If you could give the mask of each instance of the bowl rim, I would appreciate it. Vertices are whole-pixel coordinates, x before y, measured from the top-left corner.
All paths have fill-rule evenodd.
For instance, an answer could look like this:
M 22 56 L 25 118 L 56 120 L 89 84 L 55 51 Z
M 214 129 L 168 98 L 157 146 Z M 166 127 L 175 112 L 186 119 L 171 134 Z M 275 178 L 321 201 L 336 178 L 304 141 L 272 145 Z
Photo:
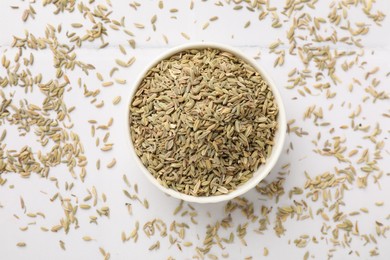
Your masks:
M 273 81 L 260 65 L 254 59 L 249 57 L 234 47 L 219 43 L 213 42 L 194 42 L 176 46 L 165 51 L 154 59 L 143 69 L 134 82 L 126 103 L 126 113 L 125 126 L 128 146 L 132 157 L 135 157 L 135 160 L 142 172 L 150 182 L 154 184 L 158 189 L 171 196 L 188 202 L 203 203 L 215 203 L 230 200 L 247 192 L 252 189 L 268 175 L 278 160 L 282 151 L 284 145 L 286 134 L 286 119 L 285 110 L 281 96 L 278 89 Z M 277 139 L 272 149 L 271 156 L 267 159 L 266 163 L 262 165 L 253 173 L 253 177 L 232 191 L 226 194 L 209 196 L 194 196 L 185 194 L 163 186 L 157 180 L 148 170 L 137 155 L 132 141 L 130 127 L 130 106 L 139 85 L 142 81 L 149 70 L 163 60 L 170 57 L 176 53 L 190 49 L 204 49 L 206 48 L 217 49 L 228 52 L 241 59 L 253 67 L 262 77 L 268 84 L 272 91 L 279 109 L 278 114 L 278 128 L 276 132 Z

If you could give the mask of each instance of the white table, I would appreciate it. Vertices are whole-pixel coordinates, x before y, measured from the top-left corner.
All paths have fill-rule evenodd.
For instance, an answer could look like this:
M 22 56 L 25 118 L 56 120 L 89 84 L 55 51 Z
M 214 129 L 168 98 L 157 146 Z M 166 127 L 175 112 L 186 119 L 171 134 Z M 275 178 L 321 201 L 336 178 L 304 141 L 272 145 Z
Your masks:
M 291 24 L 288 18 L 280 16 L 282 28 L 273 30 L 271 16 L 259 22 L 259 12 L 250 12 L 244 8 L 239 11 L 233 10 L 233 4 L 222 7 L 215 5 L 216 1 L 196 1 L 191 11 L 189 1 L 164 1 L 164 9 L 159 9 L 157 1 L 143 1 L 136 11 L 123 1 L 112 1 L 112 18 L 119 20 L 124 15 L 126 26 L 136 37 L 108 28 L 107 47 L 99 50 L 100 41 L 84 42 L 82 48 L 75 50 L 78 59 L 94 65 L 107 81 L 116 58 L 127 60 L 133 56 L 138 60 L 130 67 L 116 72 L 115 77 L 127 79 L 127 84 L 102 87 L 93 70 L 88 78 L 79 70 L 69 71 L 67 75 L 73 88 L 64 96 L 68 107 L 77 106 L 71 114 L 74 125 L 73 131 L 79 134 L 89 160 L 85 182 L 74 180 L 64 165 L 51 169 L 49 176 L 57 178 L 60 189 L 56 188 L 54 181 L 32 174 L 27 180 L 14 173 L 0 175 L 8 181 L 0 189 L 0 259 L 101 259 L 100 246 L 110 253 L 112 259 L 165 259 L 171 256 L 177 259 L 190 259 L 196 254 L 195 246 L 202 247 L 207 225 L 220 221 L 226 216 L 223 209 L 226 203 L 207 205 L 191 204 L 197 211 L 197 225 L 191 224 L 189 216 L 179 216 L 183 211 L 190 210 L 185 202 L 182 211 L 174 217 L 173 212 L 180 201 L 164 195 L 147 181 L 130 157 L 126 141 L 125 120 L 126 103 L 136 77 L 155 57 L 171 47 L 187 42 L 212 41 L 232 45 L 250 56 L 259 56 L 258 62 L 273 78 L 281 93 L 287 110 L 287 120 L 296 119 L 292 127 L 297 126 L 308 134 L 300 137 L 291 132 L 287 137 L 284 151 L 273 171 L 265 180 L 269 183 L 278 179 L 278 172 L 285 172 L 284 193 L 277 202 L 253 190 L 244 195 L 254 206 L 254 214 L 260 216 L 260 207 L 274 208 L 269 215 L 270 223 L 262 235 L 253 231 L 259 227 L 258 221 L 251 223 L 237 209 L 232 215 L 233 226 L 226 230 L 220 228 L 219 235 L 226 237 L 231 231 L 236 235 L 236 226 L 249 222 L 245 247 L 238 237 L 223 250 L 214 244 L 211 253 L 222 259 L 222 254 L 229 254 L 229 259 L 241 259 L 251 256 L 255 259 L 263 258 L 264 247 L 269 249 L 268 259 L 302 259 L 306 252 L 310 252 L 310 258 L 325 259 L 332 248 L 334 259 L 357 259 L 355 251 L 360 253 L 362 259 L 368 259 L 372 249 L 377 249 L 380 255 L 376 259 L 390 259 L 390 249 L 386 238 L 376 236 L 375 220 L 389 227 L 390 197 L 389 167 L 389 140 L 390 120 L 382 114 L 390 114 L 390 100 L 362 100 L 368 95 L 364 90 L 374 77 L 381 81 L 376 90 L 389 93 L 390 77 L 385 75 L 390 72 L 390 25 L 388 17 L 381 27 L 374 25 L 359 8 L 351 8 L 348 12 L 352 24 L 358 21 L 371 24 L 369 33 L 362 37 L 365 51 L 358 64 L 345 73 L 341 68 L 342 59 L 338 60 L 336 73 L 342 82 L 330 87 L 330 91 L 338 94 L 333 99 L 326 99 L 326 89 L 321 92 L 314 88 L 315 80 L 309 78 L 307 86 L 313 93 L 303 98 L 296 89 L 286 89 L 288 74 L 294 67 L 303 68 L 299 57 L 289 55 L 286 32 Z M 312 177 L 348 167 L 348 163 L 338 162 L 336 158 L 322 156 L 312 150 L 324 148 L 324 142 L 338 136 L 346 139 L 347 153 L 356 148 L 360 152 L 351 159 L 351 165 L 356 168 L 356 177 L 365 175 L 360 168 L 365 165 L 356 163 L 364 149 L 368 148 L 372 159 L 375 144 L 363 137 L 373 132 L 376 123 L 380 124 L 382 131 L 375 139 L 384 141 L 382 156 L 377 165 L 383 173 L 379 189 L 373 178 L 379 171 L 371 172 L 366 189 L 359 189 L 355 181 L 345 193 L 341 211 L 347 214 L 358 210 L 360 215 L 347 217 L 354 223 L 359 222 L 360 235 L 372 233 L 377 241 L 363 246 L 365 242 L 361 237 L 352 235 L 351 248 L 332 247 L 332 228 L 325 234 L 320 233 L 324 220 L 316 211 L 322 206 L 322 197 L 316 202 L 298 195 L 289 198 L 288 193 L 294 187 L 303 187 L 306 180 L 305 171 Z M 92 25 L 78 11 L 53 15 L 54 7 L 42 7 L 41 3 L 32 4 L 37 13 L 35 19 L 29 17 L 25 23 L 21 19 L 23 12 L 28 6 L 29 2 L 0 1 L 0 49 L 9 59 L 13 59 L 16 50 L 10 48 L 13 39 L 12 35 L 23 37 L 25 29 L 37 36 L 43 36 L 45 25 L 49 23 L 56 27 L 62 25 L 59 41 L 65 41 L 66 30 L 81 32 Z M 71 226 L 68 235 L 62 230 L 56 232 L 42 232 L 41 227 L 52 228 L 64 215 L 59 199 L 51 203 L 50 198 L 58 191 L 76 205 L 75 198 L 82 200 L 94 185 L 99 193 L 98 209 L 108 204 L 111 217 L 98 217 L 98 225 L 89 222 L 89 215 L 97 215 L 95 209 L 78 210 L 79 229 Z M 161 239 L 158 233 L 149 239 L 142 230 L 142 225 L 158 217 L 169 226 L 173 221 L 190 223 L 179 251 L 177 245 L 170 246 L 168 236 Z M 313 211 L 313 219 L 296 220 L 296 216 L 283 223 L 287 232 L 278 238 L 273 230 L 277 208 L 293 205 L 293 199 L 306 201 Z M 89 119 L 95 119 L 105 125 L 111 116 L 114 120 L 109 140 L 114 144 L 114 149 L 106 153 L 95 147 L 95 138 L 91 138 Z M 4 141 L 9 149 L 19 149 L 26 144 L 40 151 L 41 147 L 32 131 L 24 137 L 19 137 L 17 127 L 8 123 L 0 125 L 0 133 L 6 128 L 8 133 Z M 44 80 L 55 78 L 52 52 L 48 49 L 39 51 L 25 50 L 33 53 L 36 61 L 30 71 L 43 73 Z M 97 108 L 84 97 L 76 82 L 79 77 L 92 89 L 102 89 L 97 102 L 105 101 L 104 108 Z M 140 199 L 148 198 L 150 206 L 147 210 L 137 201 L 130 201 L 121 191 L 127 188 L 122 179 L 124 173 L 133 187 L 128 191 L 134 194 L 134 184 L 138 184 Z M 42 95 L 37 88 L 29 95 L 19 87 L 1 89 L 6 93 L 15 92 L 14 100 L 25 98 L 40 105 Z M 272 67 L 277 56 L 267 47 L 278 38 L 286 44 L 279 49 L 286 49 L 285 64 L 281 67 Z M 314 105 L 322 107 L 324 118 L 318 123 L 329 122 L 331 126 L 315 126 L 312 118 L 304 120 L 303 116 L 307 108 Z M 360 116 L 355 119 L 356 123 L 370 126 L 368 133 L 339 128 L 343 125 L 350 125 L 349 114 L 357 109 L 360 104 L 362 109 Z M 327 18 L 329 11 L 328 1 L 319 1 L 316 9 L 304 8 L 311 16 Z M 137 220 L 140 224 L 138 243 L 131 241 L 122 244 L 121 237 L 122 230 L 128 235 L 133 229 Z M 378 1 L 372 8 L 390 16 L 390 1 Z M 331 50 L 362 52 L 357 47 L 331 43 Z M 305 248 L 298 248 L 293 242 L 305 233 L 310 240 Z M 160 249 L 151 252 L 147 249 L 159 239 L 161 243 Z M 150 19 L 157 13 L 156 31 L 152 30 Z M 282 11 L 283 1 L 272 1 L 271 5 Z M 45 217 L 28 217 L 26 213 L 44 212 Z M 213 16 L 220 17 L 203 30 L 203 25 Z M 379 71 L 365 80 L 366 72 L 378 67 Z M 65 191 L 65 182 L 75 182 L 71 192 Z M 115 156 L 117 163 L 111 170 L 105 167 Z M 83 23 L 85 28 L 77 29 L 71 28 L 70 23 Z M 133 37 L 136 41 L 136 49 L 132 50 L 127 41 Z M 120 94 L 122 101 L 114 107 L 111 100 Z M 128 215 L 126 202 L 132 202 L 133 216 Z M 321 25 L 330 35 L 333 27 L 328 23 Z M 100 171 L 96 171 L 95 162 L 100 157 L 102 166 Z M 26 212 L 20 207 L 20 196 L 25 200 Z M 121 53 L 117 44 L 125 46 L 127 56 Z M 317 132 L 322 132 L 317 147 L 312 141 L 317 139 Z M 133 23 L 145 24 L 145 29 L 137 29 Z M 15 245 L 20 241 L 28 245 L 22 249 Z M 102 191 L 107 195 L 107 204 L 101 200 Z M 333 227 L 341 222 L 333 223 L 331 211 L 329 225 Z M 188 240 L 194 245 L 187 248 L 182 244 Z M 59 240 L 64 241 L 66 250 L 60 249 Z M 84 236 L 90 236 L 93 240 L 89 242 L 82 241 Z M 4 77 L 7 71 L 1 66 L 0 76 Z M 315 75 L 316 69 L 313 62 L 309 67 Z M 190 36 L 190 41 L 183 38 L 182 31 Z M 347 86 L 352 83 L 355 89 L 350 93 Z M 369 214 L 359 211 L 363 207 L 369 209 Z M 353 82 L 353 77 L 362 82 L 361 86 Z M 172 8 L 178 8 L 177 14 L 168 11 Z M 248 20 L 252 23 L 247 29 L 243 29 Z M 96 131 L 102 140 L 104 131 Z M 168 44 L 164 43 L 163 34 L 169 39 Z M 11 9 L 9 5 L 17 5 L 20 9 Z M 385 204 L 380 207 L 374 204 L 381 201 Z M 292 142 L 294 149 L 286 152 Z M 334 133 L 329 133 L 332 126 L 336 129 Z M 25 226 L 29 227 L 27 231 L 19 230 Z M 318 243 L 311 241 L 314 236 Z M 340 231 L 341 241 L 344 232 Z M 168 230 L 168 234 L 176 235 Z

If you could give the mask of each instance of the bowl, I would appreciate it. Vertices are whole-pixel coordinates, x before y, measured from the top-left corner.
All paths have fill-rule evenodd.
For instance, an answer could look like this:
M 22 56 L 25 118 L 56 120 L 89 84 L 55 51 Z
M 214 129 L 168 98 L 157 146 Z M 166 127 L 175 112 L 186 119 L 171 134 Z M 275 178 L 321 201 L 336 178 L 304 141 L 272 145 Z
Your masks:
M 215 203 L 229 200 L 241 195 L 255 187 L 262 180 L 268 175 L 276 163 L 281 153 L 284 144 L 286 132 L 286 122 L 285 109 L 279 91 L 270 77 L 254 60 L 233 47 L 217 43 L 205 42 L 193 43 L 182 45 L 172 48 L 156 58 L 145 68 L 134 83 L 131 93 L 127 102 L 126 111 L 126 133 L 131 155 L 134 159 L 141 171 L 152 184 L 165 193 L 175 198 L 190 202 L 201 203 Z M 137 155 L 131 138 L 130 125 L 130 113 L 129 109 L 134 96 L 138 88 L 147 72 L 161 61 L 170 57 L 176 53 L 190 49 L 204 49 L 209 48 L 223 50 L 232 54 L 246 62 L 254 68 L 263 78 L 268 84 L 273 93 L 274 97 L 279 109 L 277 120 L 278 126 L 274 136 L 275 143 L 272 149 L 271 154 L 263 164 L 254 172 L 252 177 L 247 181 L 239 186 L 234 190 L 226 194 L 209 196 L 194 196 L 185 194 L 162 186 L 158 181 L 148 170 Z

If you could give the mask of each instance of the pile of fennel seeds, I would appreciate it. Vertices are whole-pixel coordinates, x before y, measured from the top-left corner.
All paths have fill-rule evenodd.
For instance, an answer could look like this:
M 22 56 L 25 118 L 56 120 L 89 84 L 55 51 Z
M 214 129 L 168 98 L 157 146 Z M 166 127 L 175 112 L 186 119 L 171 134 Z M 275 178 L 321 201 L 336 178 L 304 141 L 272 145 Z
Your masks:
M 250 179 L 261 164 L 265 163 L 272 150 L 277 124 L 278 108 L 271 89 L 255 69 L 244 61 L 227 52 L 215 49 L 206 48 L 185 50 L 162 61 L 149 70 L 138 87 L 130 105 L 130 125 L 131 137 L 137 154 L 145 166 L 163 186 L 188 195 L 199 196 L 209 196 L 229 193 Z

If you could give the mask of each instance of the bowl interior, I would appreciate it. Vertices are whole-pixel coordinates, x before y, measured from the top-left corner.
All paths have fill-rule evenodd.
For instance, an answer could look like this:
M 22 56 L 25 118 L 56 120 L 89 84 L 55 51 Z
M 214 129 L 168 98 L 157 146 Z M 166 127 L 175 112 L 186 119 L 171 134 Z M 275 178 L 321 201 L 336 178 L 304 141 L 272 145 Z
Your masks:
M 141 170 L 148 179 L 158 188 L 170 196 L 190 202 L 205 203 L 213 203 L 228 200 L 241 195 L 254 187 L 263 179 L 267 176 L 276 163 L 281 153 L 284 143 L 286 132 L 286 122 L 285 111 L 280 94 L 274 83 L 259 65 L 252 59 L 247 57 L 239 51 L 231 47 L 225 45 L 214 43 L 192 43 L 179 46 L 171 49 L 154 60 L 139 76 L 134 85 L 126 107 L 126 133 L 128 142 L 132 156 L 134 157 Z M 277 119 L 278 127 L 275 134 L 274 145 L 271 152 L 271 155 L 267 158 L 266 163 L 261 165 L 253 174 L 251 179 L 237 187 L 237 189 L 227 194 L 211 196 L 200 196 L 198 197 L 184 194 L 168 188 L 163 187 L 146 168 L 139 157 L 136 155 L 131 136 L 129 119 L 130 113 L 129 108 L 136 92 L 144 77 L 148 71 L 162 60 L 166 59 L 179 52 L 189 49 L 204 49 L 206 48 L 219 49 L 233 54 L 255 68 L 268 84 L 272 91 L 279 110 Z

